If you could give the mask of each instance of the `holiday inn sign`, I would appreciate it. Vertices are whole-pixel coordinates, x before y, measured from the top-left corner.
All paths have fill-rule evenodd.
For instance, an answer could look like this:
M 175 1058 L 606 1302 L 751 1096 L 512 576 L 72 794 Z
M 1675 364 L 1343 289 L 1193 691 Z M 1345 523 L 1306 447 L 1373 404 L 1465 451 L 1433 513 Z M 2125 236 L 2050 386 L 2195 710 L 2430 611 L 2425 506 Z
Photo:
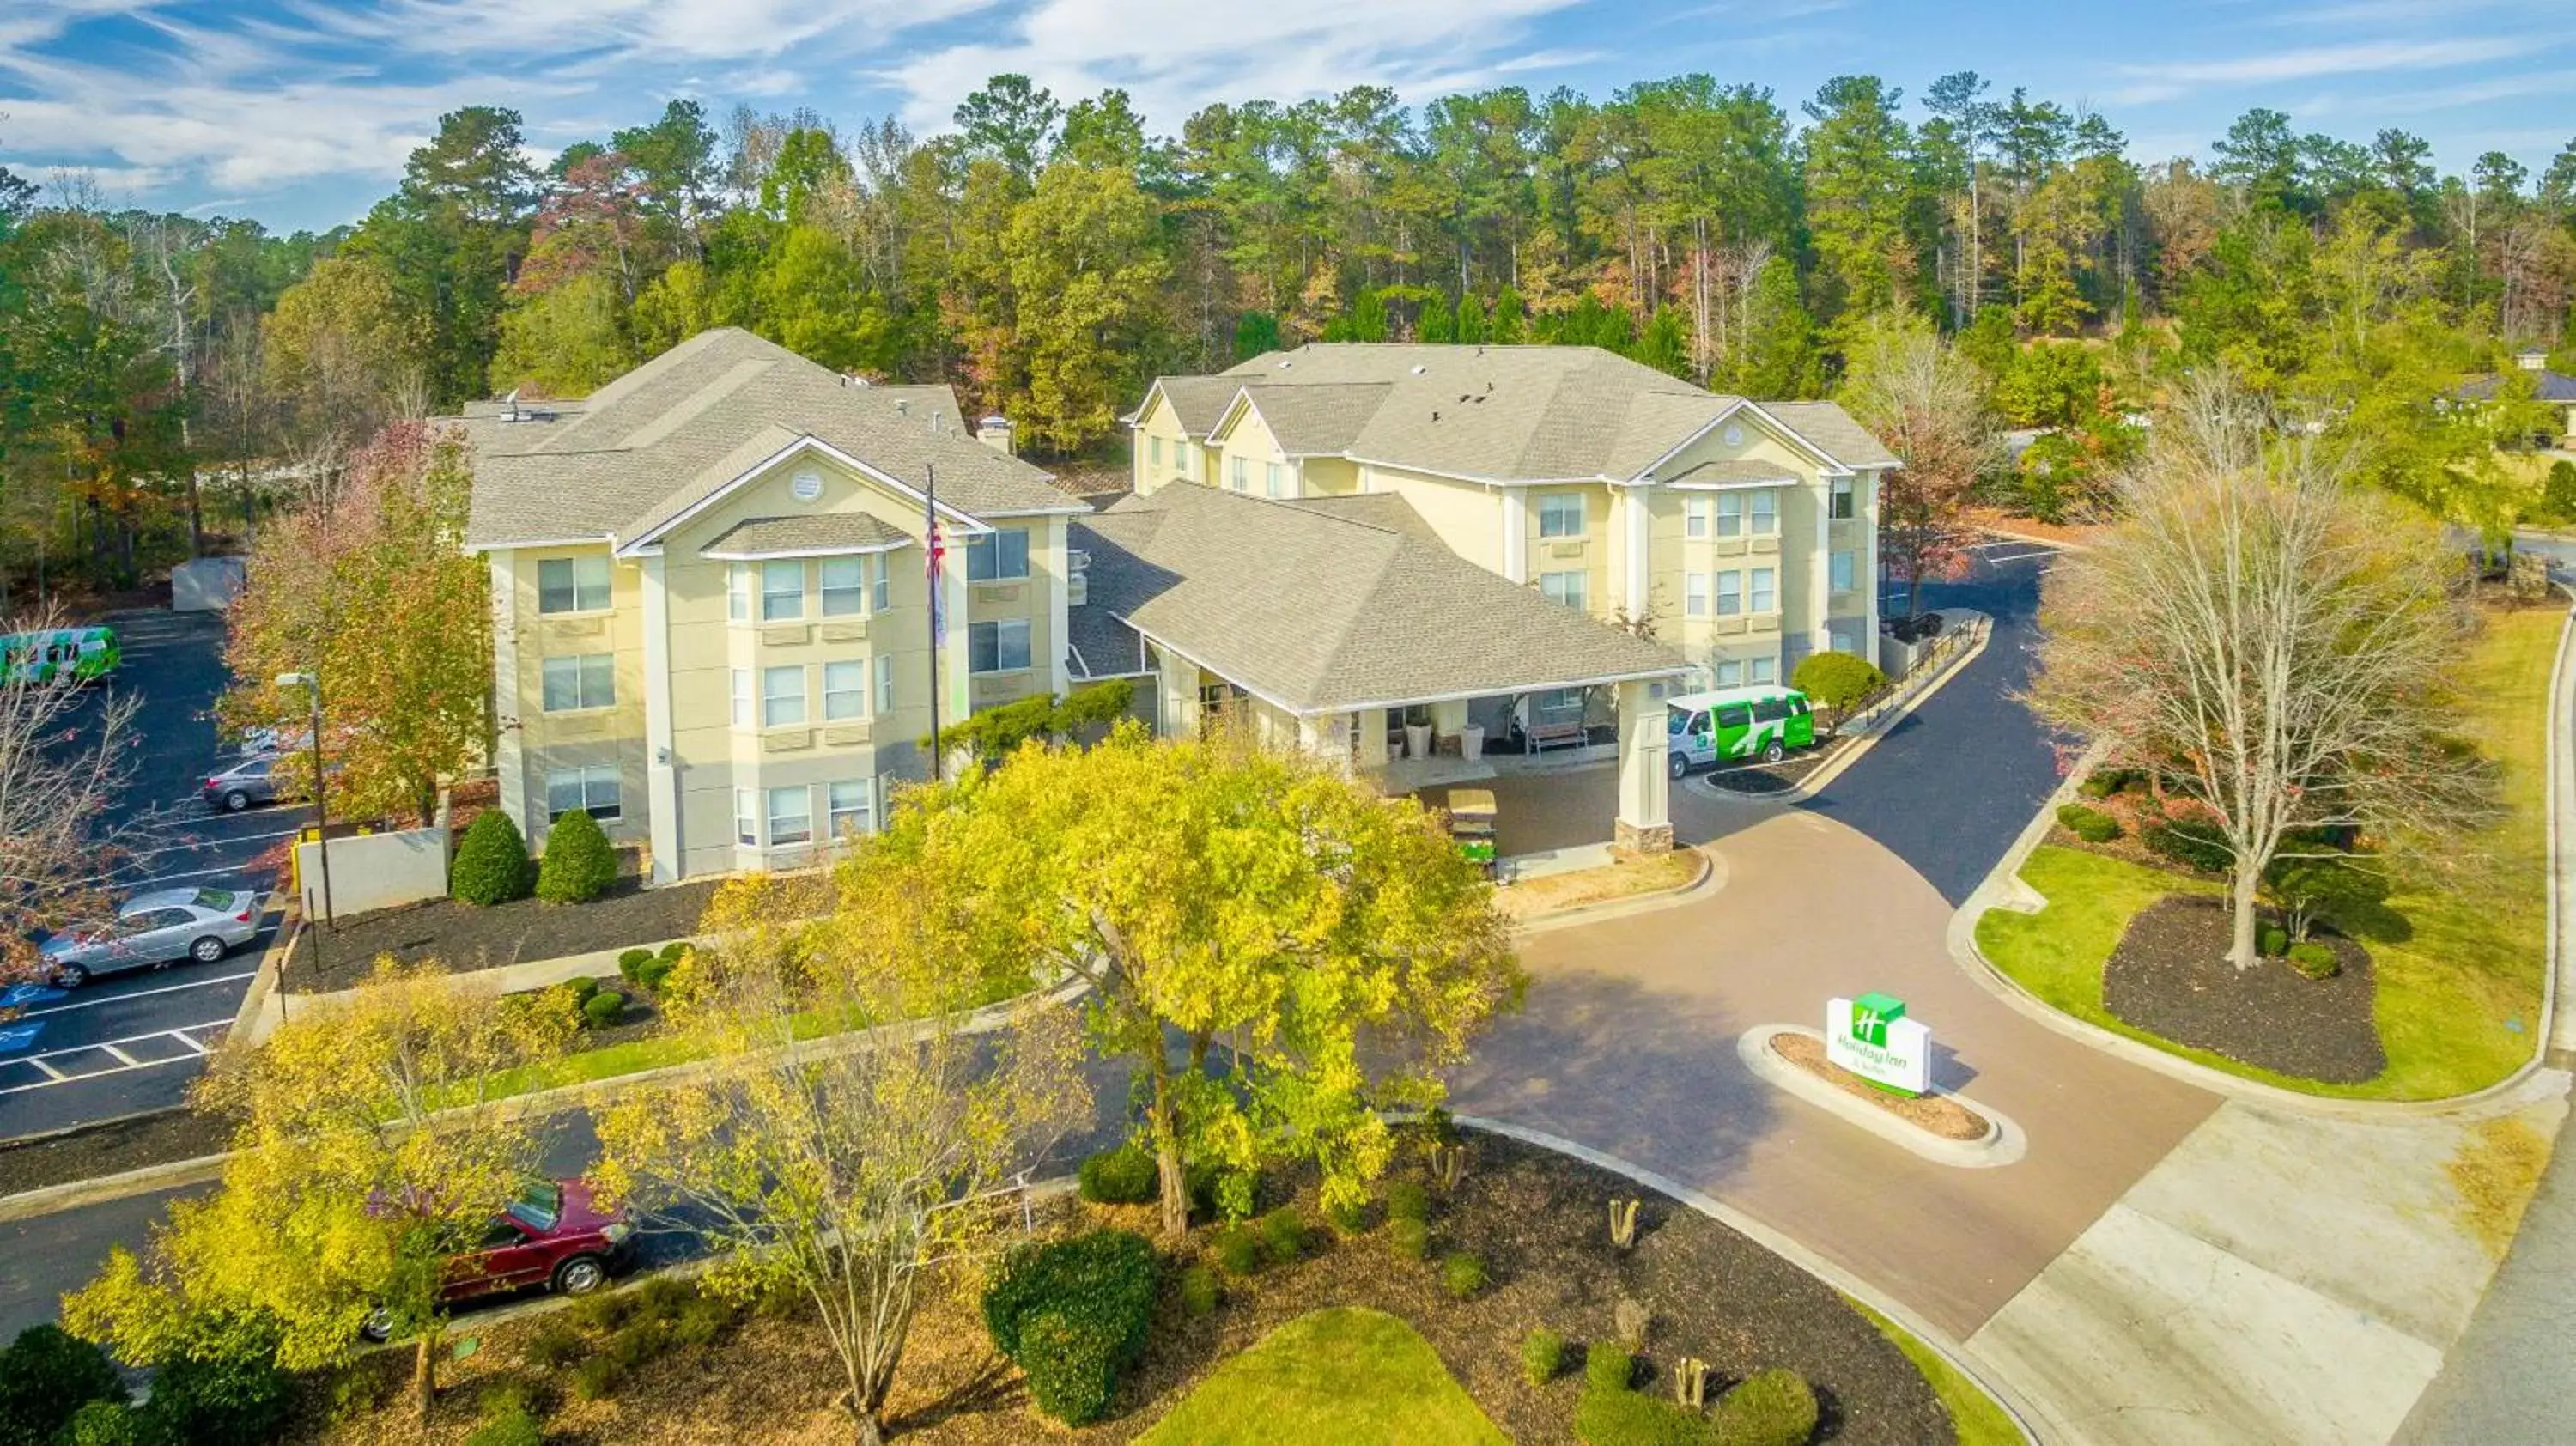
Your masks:
M 1909 1095 L 1927 1093 L 1930 1034 L 1926 1026 L 1906 1016 L 1904 1002 L 1882 993 L 1872 992 L 1855 999 L 1833 998 L 1828 1001 L 1825 1038 L 1829 1061 L 1886 1090 Z

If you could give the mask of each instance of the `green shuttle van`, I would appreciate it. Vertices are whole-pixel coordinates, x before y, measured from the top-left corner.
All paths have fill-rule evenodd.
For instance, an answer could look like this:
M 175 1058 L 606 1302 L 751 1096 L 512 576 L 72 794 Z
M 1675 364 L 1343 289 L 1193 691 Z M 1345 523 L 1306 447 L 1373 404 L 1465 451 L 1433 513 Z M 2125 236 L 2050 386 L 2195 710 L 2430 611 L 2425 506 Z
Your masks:
M 114 670 L 121 656 L 116 632 L 106 625 L 0 634 L 0 666 L 5 666 L 5 682 L 12 685 L 28 683 L 87 683 L 102 680 Z
M 1812 712 L 1807 696 L 1794 689 L 1764 684 L 1676 696 L 1666 699 L 1669 765 L 1673 777 L 1680 778 L 1693 767 L 1740 760 L 1780 761 L 1790 749 L 1811 747 L 1816 740 Z

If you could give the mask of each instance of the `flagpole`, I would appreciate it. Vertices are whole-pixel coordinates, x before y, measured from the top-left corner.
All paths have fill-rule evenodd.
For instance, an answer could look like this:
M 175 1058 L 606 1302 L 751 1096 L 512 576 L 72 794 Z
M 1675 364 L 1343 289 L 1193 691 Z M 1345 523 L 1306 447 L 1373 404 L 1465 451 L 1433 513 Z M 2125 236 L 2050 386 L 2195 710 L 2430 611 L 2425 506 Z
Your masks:
M 943 603 L 941 592 L 944 580 L 943 549 L 937 521 L 935 463 L 926 464 L 925 519 L 926 576 L 929 592 L 928 625 L 929 634 L 930 724 L 930 770 L 933 783 L 942 781 L 942 750 L 938 737 L 940 729 L 940 655 L 943 631 Z

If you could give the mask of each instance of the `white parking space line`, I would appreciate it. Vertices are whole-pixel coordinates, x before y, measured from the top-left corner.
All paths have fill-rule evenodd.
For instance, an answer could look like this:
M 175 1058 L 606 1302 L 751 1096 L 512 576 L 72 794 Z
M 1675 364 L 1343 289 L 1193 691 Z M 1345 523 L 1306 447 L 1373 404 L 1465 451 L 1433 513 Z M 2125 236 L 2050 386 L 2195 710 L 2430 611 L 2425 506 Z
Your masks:
M 21 1011 L 20 1018 L 31 1018 L 111 1005 L 134 999 L 209 987 L 250 979 L 257 973 L 252 970 L 128 993 Z
M 130 1054 L 113 1044 L 101 1044 L 98 1048 L 127 1067 L 138 1067 L 143 1063 Z
M 139 881 L 154 884 L 174 883 L 180 881 L 221 875 L 246 874 L 251 871 L 251 864 L 247 861 L 239 864 L 174 873 L 151 874 L 148 879 Z
M 131 857 L 148 857 L 171 852 L 188 851 L 288 838 L 301 831 L 296 827 L 269 833 L 220 837 L 211 837 L 135 851 Z
M 55 1068 L 40 1057 L 30 1057 L 14 1062 L 30 1064 L 54 1081 L 59 1081 L 71 1078 Z
M 1989 564 L 1999 566 L 2004 564 L 2023 561 L 2035 558 L 2055 558 L 2059 553 L 2059 549 L 2049 548 L 2035 548 L 2029 551 L 2005 556 L 1988 555 L 1984 560 Z
M 204 1056 L 209 1052 L 207 1047 L 183 1030 L 173 1030 L 170 1035 L 199 1056 Z
M 227 1018 L 150 1032 L 117 1040 L 92 1043 L 10 1061 L 32 1065 L 50 1078 L 33 1083 L 0 1087 L 0 1097 L 167 1065 L 198 1063 L 207 1050 L 194 1036 L 195 1032 L 227 1028 L 231 1021 Z M 137 1059 L 118 1046 L 165 1038 L 176 1039 L 194 1052 L 163 1059 Z M 101 1053 L 122 1062 L 113 1068 L 68 1075 L 47 1061 Z

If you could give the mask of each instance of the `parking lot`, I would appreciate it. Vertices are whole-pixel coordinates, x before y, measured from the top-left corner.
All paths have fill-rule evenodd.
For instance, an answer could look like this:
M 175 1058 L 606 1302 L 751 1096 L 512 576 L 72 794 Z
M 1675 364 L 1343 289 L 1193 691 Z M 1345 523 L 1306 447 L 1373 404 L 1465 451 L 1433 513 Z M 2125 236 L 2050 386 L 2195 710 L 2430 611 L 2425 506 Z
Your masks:
M 271 908 L 254 942 L 209 965 L 189 961 L 104 978 L 74 991 L 22 984 L 0 992 L 0 1003 L 22 1011 L 0 1029 L 0 1140 L 176 1105 L 238 1008 L 275 924 Z M 295 809 L 259 808 L 227 816 L 206 811 L 197 792 L 218 750 L 210 709 L 223 684 L 220 616 L 149 611 L 115 615 L 124 660 L 108 688 L 143 700 L 133 722 L 133 757 L 117 811 L 119 821 L 142 825 L 141 842 L 117 879 L 119 896 L 162 886 L 267 891 L 278 885 L 272 859 L 303 819 Z M 84 711 L 91 720 L 108 704 L 104 691 Z

